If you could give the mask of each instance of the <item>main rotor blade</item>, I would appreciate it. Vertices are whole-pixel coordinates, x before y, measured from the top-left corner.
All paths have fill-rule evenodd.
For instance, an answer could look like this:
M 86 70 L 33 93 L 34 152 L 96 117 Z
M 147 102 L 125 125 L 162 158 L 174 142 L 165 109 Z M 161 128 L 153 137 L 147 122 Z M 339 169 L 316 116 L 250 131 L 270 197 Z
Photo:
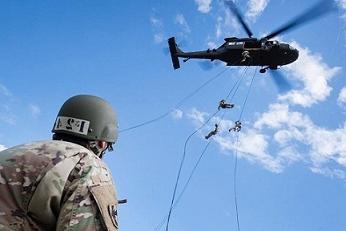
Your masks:
M 305 23 L 312 20 L 322 16 L 336 9 L 336 3 L 332 0 L 321 0 L 313 6 L 284 25 L 275 31 L 271 33 L 265 37 L 263 38 L 268 40 L 278 35 L 288 31 Z
M 242 26 L 245 31 L 246 31 L 247 35 L 251 38 L 253 34 L 248 26 L 243 19 L 243 18 L 241 14 L 237 8 L 235 4 L 232 0 L 225 0 L 224 2 L 226 6 L 230 7 L 229 8 L 236 17 L 239 22 Z
M 280 71 L 279 69 L 275 70 L 270 70 L 270 69 L 268 70 L 271 75 L 272 78 L 280 93 L 286 92 L 292 89 L 292 87 L 291 85 L 286 78 Z

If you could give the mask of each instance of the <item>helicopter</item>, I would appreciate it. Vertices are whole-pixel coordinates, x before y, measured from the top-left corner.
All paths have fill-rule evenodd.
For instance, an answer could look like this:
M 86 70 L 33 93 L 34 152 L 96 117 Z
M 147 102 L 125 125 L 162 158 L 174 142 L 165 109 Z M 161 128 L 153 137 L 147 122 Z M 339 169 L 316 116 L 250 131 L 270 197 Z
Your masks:
M 315 19 L 335 9 L 335 4 L 332 3 L 332 0 L 322 0 L 318 2 L 313 6 L 301 14 L 294 18 L 271 33 L 261 38 L 254 38 L 249 26 L 245 22 L 242 15 L 232 0 L 225 0 L 224 3 L 231 11 L 247 34 L 248 38 L 240 38 L 234 37 L 224 38 L 225 42 L 219 47 L 215 49 L 209 49 L 201 51 L 187 52 L 182 51 L 177 45 L 174 37 L 169 38 L 168 41 L 169 49 L 174 69 L 180 68 L 179 58 L 184 58 L 184 63 L 191 59 L 209 59 L 210 61 L 219 60 L 226 63 L 227 66 L 261 66 L 260 73 L 265 73 L 267 69 L 274 70 L 278 69 L 278 67 L 292 63 L 298 59 L 299 53 L 297 49 L 286 43 L 280 42 L 276 40 L 271 40 L 275 37 L 313 19 Z

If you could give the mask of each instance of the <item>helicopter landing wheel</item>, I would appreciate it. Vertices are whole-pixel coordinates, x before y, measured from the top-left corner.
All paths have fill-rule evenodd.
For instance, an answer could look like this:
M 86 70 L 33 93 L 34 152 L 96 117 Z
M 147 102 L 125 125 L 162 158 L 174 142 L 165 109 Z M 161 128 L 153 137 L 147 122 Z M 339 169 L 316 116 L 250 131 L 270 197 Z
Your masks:
M 266 68 L 263 68 L 258 71 L 261 73 L 265 73 L 266 72 Z

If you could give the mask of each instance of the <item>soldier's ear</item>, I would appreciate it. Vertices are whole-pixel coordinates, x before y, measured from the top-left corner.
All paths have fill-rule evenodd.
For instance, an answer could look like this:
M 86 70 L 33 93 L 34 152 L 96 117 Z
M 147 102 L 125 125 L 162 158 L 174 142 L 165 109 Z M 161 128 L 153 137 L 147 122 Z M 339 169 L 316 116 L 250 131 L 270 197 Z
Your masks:
M 105 141 L 98 141 L 97 144 L 99 148 L 104 149 L 107 147 L 107 142 Z

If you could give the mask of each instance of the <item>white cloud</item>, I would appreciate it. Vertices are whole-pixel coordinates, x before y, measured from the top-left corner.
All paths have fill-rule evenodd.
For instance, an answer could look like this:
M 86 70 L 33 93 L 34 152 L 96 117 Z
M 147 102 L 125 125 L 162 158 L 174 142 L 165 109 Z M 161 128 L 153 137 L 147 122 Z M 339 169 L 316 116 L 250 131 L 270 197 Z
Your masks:
M 243 132 L 239 133 L 239 140 L 237 144 L 235 134 L 226 134 L 222 136 L 216 136 L 215 139 L 216 143 L 220 146 L 221 150 L 228 152 L 233 153 L 237 150 L 239 157 L 245 159 L 254 164 L 258 164 L 262 166 L 266 169 L 272 172 L 278 173 L 282 172 L 284 168 L 284 164 L 288 165 L 298 160 L 299 159 L 292 150 L 283 150 L 279 155 L 275 156 L 270 155 L 267 150 L 269 145 L 269 137 L 266 136 L 252 129 L 250 129 Z
M 279 97 L 280 100 L 284 100 L 290 102 L 288 103 L 299 105 L 305 107 L 311 107 L 312 105 L 325 100 L 329 96 L 332 89 L 328 83 L 332 78 L 338 74 L 341 69 L 340 67 L 330 67 L 325 63 L 323 62 L 322 58 L 319 54 L 315 54 L 311 52 L 308 48 L 304 48 L 300 46 L 297 42 L 292 42 L 291 45 L 299 50 L 299 56 L 298 60 L 290 65 L 286 66 L 286 68 L 292 76 L 303 84 L 303 88 L 298 90 L 292 90 L 285 94 Z
M 213 44 L 219 44 L 220 42 L 219 40 L 225 38 L 223 37 L 238 36 L 241 27 L 240 26 L 237 20 L 229 9 L 227 5 L 227 4 L 222 3 L 224 2 L 219 0 L 218 5 L 220 8 L 218 13 L 216 17 L 215 28 L 215 33 L 212 38 L 208 38 L 209 42 Z M 215 46 L 213 48 L 217 47 L 219 46 Z
M 309 155 L 305 157 L 315 170 L 325 168 L 330 163 L 336 164 L 342 167 L 346 167 L 346 122 L 344 127 L 333 130 L 330 130 L 316 126 L 308 116 L 298 112 L 290 111 L 288 105 L 273 104 L 269 106 L 269 111 L 262 114 L 255 123 L 255 127 L 261 132 L 266 128 L 275 132 L 273 140 L 282 146 L 288 146 L 297 143 L 304 146 L 307 148 Z M 303 150 L 300 152 L 304 153 L 307 152 Z
M 342 17 L 342 18 L 346 19 L 346 0 L 336 0 L 336 1 L 341 9 L 344 10 Z
M 265 9 L 267 6 L 269 2 L 269 0 L 249 0 L 248 3 L 248 10 L 245 15 L 248 18 L 253 21 L 255 21 L 257 17 L 261 15 L 261 14 Z
M 304 142 L 311 147 L 311 159 L 314 166 L 319 167 L 323 166 L 327 164 L 331 161 L 340 165 L 346 168 L 346 122 L 343 128 L 339 128 L 335 130 L 328 130 L 323 128 L 315 127 L 310 128 L 306 131 Z
M 231 12 L 228 8 L 225 8 L 225 16 L 224 20 L 223 31 L 226 33 L 230 32 L 231 36 L 232 35 L 236 33 L 239 33 L 240 29 L 241 28 L 239 23 L 235 16 Z
M 284 127 L 284 125 L 288 126 L 289 127 L 296 127 L 300 128 L 308 125 L 312 125 L 310 119 L 306 116 L 299 112 L 290 112 L 289 110 L 289 106 L 286 104 L 270 104 L 268 112 L 264 112 L 258 120 L 254 123 L 254 127 L 258 129 L 262 129 L 263 127 L 267 127 L 273 129 L 280 129 Z
M 222 24 L 223 18 L 219 16 L 217 19 L 216 30 L 215 34 L 217 39 L 219 39 L 222 35 Z
M 202 13 L 209 13 L 212 8 L 211 6 L 212 0 L 195 0 L 195 4 L 196 3 L 198 7 L 198 11 L 200 11 Z
M 32 104 L 30 104 L 29 107 L 30 112 L 33 117 L 36 118 L 41 114 L 41 110 L 40 110 L 39 106 Z
M 268 154 L 269 137 L 265 136 L 254 129 L 248 129 L 243 132 L 239 133 L 232 132 L 228 132 L 228 129 L 234 125 L 234 121 L 224 120 L 219 117 L 215 117 L 211 120 L 210 124 L 219 123 L 219 132 L 214 138 L 217 144 L 219 144 L 220 149 L 224 151 L 233 153 L 237 149 L 240 157 L 245 159 L 253 163 L 259 164 L 270 171 L 278 173 L 284 169 L 284 164 L 288 165 L 297 160 L 298 158 L 295 154 L 293 150 L 282 150 L 281 154 L 277 155 L 276 157 Z M 205 122 L 210 115 L 207 113 L 201 112 L 194 108 L 191 112 L 188 117 L 192 120 L 194 124 L 198 127 L 205 123 Z M 237 134 L 239 134 L 239 142 L 237 143 L 235 142 Z M 210 127 L 205 129 L 202 133 L 207 133 L 210 129 Z
M 163 31 L 163 22 L 161 20 L 154 16 L 151 16 L 150 18 L 150 22 L 152 26 L 154 33 L 154 42 L 156 43 L 160 43 L 164 41 L 164 36 L 165 38 Z
M 0 105 L 0 121 L 4 122 L 11 125 L 15 125 L 16 123 L 16 117 L 11 110 L 11 106 L 6 103 L 2 103 L 4 104 Z
M 179 120 L 180 118 L 181 120 L 184 114 L 182 110 L 177 109 L 175 110 L 171 113 L 171 114 L 173 118 Z
M 253 127 L 244 127 L 240 133 L 231 133 L 222 131 L 231 127 L 234 121 L 222 120 L 220 133 L 213 138 L 219 146 L 222 151 L 232 153 L 237 149 L 240 157 L 245 159 L 252 163 L 260 165 L 271 172 L 278 173 L 282 172 L 287 166 L 299 161 L 306 163 L 313 172 L 325 175 L 332 175 L 339 178 L 345 174 L 341 169 L 346 167 L 346 123 L 340 128 L 334 130 L 330 130 L 318 126 L 314 124 L 310 117 L 300 112 L 291 111 L 288 105 L 282 104 L 271 104 L 267 112 L 262 113 L 255 122 Z M 189 116 L 198 127 L 204 123 L 209 115 L 194 108 Z M 210 125 L 220 121 L 220 118 L 215 117 L 211 120 Z M 236 143 L 236 134 L 239 134 L 239 144 Z
M 2 151 L 8 148 L 4 147 L 6 146 L 0 144 L 0 151 Z
M 157 33 L 155 34 L 154 35 L 154 41 L 155 43 L 159 43 L 163 42 L 164 38 L 164 35 L 161 33 Z
M 339 94 L 337 101 L 340 106 L 346 106 L 346 87 L 345 87 L 343 88 L 342 88 Z
M 152 26 L 160 28 L 163 27 L 163 24 L 161 20 L 153 16 L 150 17 L 150 21 L 152 25 Z
M 339 5 L 344 9 L 346 10 L 346 0 L 338 0 Z
M 176 23 L 182 26 L 183 31 L 186 33 L 190 33 L 191 31 L 189 26 L 184 16 L 185 15 L 179 14 L 177 14 L 175 19 L 175 23 Z
M 312 172 L 326 176 L 332 178 L 344 179 L 346 178 L 345 171 L 344 171 L 340 169 L 321 168 L 316 168 L 312 167 L 311 170 Z
M 218 46 L 215 42 L 211 41 L 210 40 L 207 44 L 208 48 L 213 49 L 217 48 Z
M 198 127 L 205 123 L 205 117 L 208 116 L 208 113 L 198 111 L 196 108 L 192 108 L 194 109 L 190 109 L 192 110 L 187 114 L 188 118 L 192 119 L 196 126 L 198 126 Z

